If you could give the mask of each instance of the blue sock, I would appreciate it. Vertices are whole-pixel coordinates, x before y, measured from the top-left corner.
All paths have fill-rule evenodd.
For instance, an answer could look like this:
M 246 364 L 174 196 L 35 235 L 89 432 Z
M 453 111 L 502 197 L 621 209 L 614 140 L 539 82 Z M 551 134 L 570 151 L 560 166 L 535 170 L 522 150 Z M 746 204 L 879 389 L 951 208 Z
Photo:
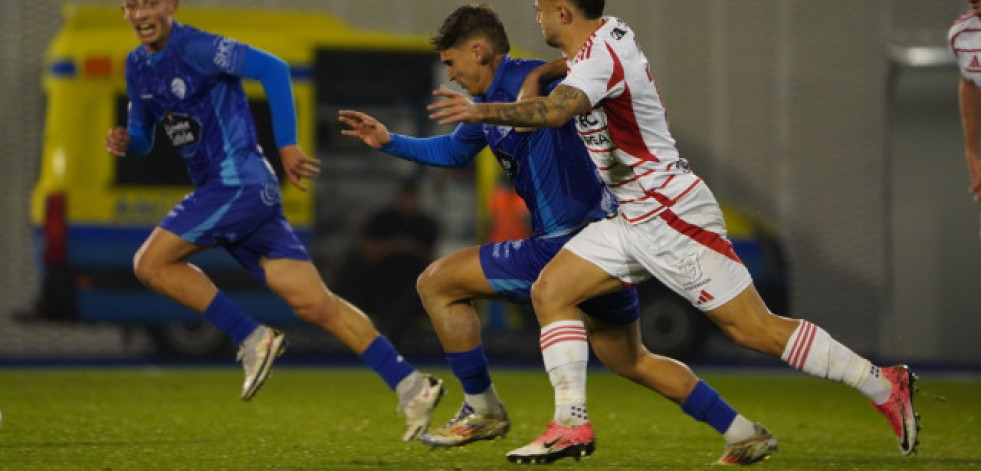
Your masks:
M 236 343 L 240 344 L 260 325 L 254 320 L 248 316 L 242 308 L 222 292 L 218 290 L 218 293 L 205 310 L 204 317 L 213 324 L 220 330 L 231 337 Z
M 724 401 L 716 390 L 700 379 L 695 388 L 681 406 L 683 411 L 697 420 L 707 423 L 720 433 L 724 434 L 737 416 L 737 412 Z
M 469 351 L 457 353 L 447 352 L 446 356 L 449 364 L 454 375 L 461 381 L 463 389 L 466 394 L 476 395 L 484 392 L 490 387 L 491 383 L 487 358 L 482 345 L 477 345 L 479 346 Z
M 393 391 L 396 389 L 397 384 L 415 370 L 413 366 L 404 360 L 402 356 L 398 354 L 393 345 L 383 336 L 379 335 L 360 355 L 362 361 L 378 373 Z

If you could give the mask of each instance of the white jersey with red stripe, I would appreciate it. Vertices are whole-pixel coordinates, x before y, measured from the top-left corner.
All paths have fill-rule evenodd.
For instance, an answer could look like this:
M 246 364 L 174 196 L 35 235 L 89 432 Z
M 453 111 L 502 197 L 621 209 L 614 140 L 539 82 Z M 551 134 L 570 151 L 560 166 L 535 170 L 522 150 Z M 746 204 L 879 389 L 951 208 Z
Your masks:
M 575 56 L 567 58 L 568 72 L 562 84 L 579 89 L 588 97 L 593 108 L 574 118 L 579 133 L 603 180 L 618 199 L 621 216 L 632 223 L 646 221 L 668 208 L 684 203 L 683 197 L 701 182 L 689 169 L 687 161 L 680 157 L 668 127 L 668 119 L 647 60 L 632 30 L 620 18 L 604 17 L 601 26 L 594 32 Z
M 948 33 L 950 47 L 956 58 L 962 76 L 973 82 L 976 86 L 981 86 L 981 20 L 970 11 L 955 20 Z

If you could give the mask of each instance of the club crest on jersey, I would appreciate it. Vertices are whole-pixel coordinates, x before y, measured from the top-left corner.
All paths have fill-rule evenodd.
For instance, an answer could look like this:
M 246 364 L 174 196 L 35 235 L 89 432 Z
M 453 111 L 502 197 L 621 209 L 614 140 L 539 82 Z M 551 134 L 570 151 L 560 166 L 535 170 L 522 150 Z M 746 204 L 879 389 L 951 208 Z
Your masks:
M 513 179 L 517 176 L 519 169 L 519 164 L 514 156 L 499 151 L 493 153 L 497 159 L 503 170 L 509 179 Z
M 181 78 L 177 77 L 172 80 L 170 86 L 171 93 L 179 99 L 184 99 L 187 93 L 187 85 Z
M 200 139 L 201 125 L 197 120 L 190 116 L 168 112 L 161 121 L 161 125 L 164 131 L 175 148 L 179 148 L 196 142 Z

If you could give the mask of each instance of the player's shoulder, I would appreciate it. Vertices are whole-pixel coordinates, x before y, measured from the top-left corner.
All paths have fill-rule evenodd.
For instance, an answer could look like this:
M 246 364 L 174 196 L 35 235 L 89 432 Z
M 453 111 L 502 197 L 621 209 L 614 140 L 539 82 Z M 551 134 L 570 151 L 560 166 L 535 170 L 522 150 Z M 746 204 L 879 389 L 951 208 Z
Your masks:
M 956 35 L 969 29 L 981 27 L 981 22 L 973 12 L 968 11 L 963 14 L 954 20 L 949 29 L 948 36 L 949 39 L 953 39 Z
M 509 56 L 505 56 L 502 60 L 501 65 L 504 69 L 504 74 L 509 75 L 527 75 L 532 70 L 546 63 L 545 61 L 540 59 L 516 58 Z
M 487 95 L 488 101 L 499 102 L 513 101 L 516 97 L 526 77 L 531 71 L 545 63 L 544 61 L 536 59 L 512 58 L 506 54 L 498 66 L 498 70 L 495 74 L 494 84 L 491 86 L 492 90 Z
M 616 17 L 603 17 L 600 25 L 589 37 L 574 57 L 571 63 L 577 63 L 585 61 L 593 62 L 608 58 L 621 48 L 626 48 L 630 44 L 635 44 L 633 33 L 624 21 Z

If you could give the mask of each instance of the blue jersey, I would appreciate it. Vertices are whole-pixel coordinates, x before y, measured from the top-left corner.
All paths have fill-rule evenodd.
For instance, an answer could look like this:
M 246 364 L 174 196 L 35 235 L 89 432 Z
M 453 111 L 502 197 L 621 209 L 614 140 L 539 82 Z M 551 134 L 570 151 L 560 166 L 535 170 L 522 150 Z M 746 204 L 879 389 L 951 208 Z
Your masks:
M 153 137 L 153 127 L 158 125 L 183 158 L 194 186 L 200 188 L 209 185 L 235 186 L 276 182 L 276 177 L 259 148 L 256 130 L 240 78 L 249 46 L 235 41 L 180 24 L 176 22 L 163 50 L 151 54 L 141 45 L 129 53 L 126 62 L 127 93 L 131 104 L 128 128 Z
M 524 200 L 529 211 L 535 236 L 553 237 L 571 234 L 593 221 L 614 215 L 617 209 L 615 199 L 599 178 L 573 124 L 569 122 L 558 128 L 546 128 L 528 132 L 516 132 L 512 127 L 486 124 L 459 125 L 452 136 L 466 142 L 486 142 L 511 181 L 517 194 Z M 474 102 L 512 102 L 516 99 L 522 83 L 529 72 L 544 63 L 539 60 L 515 59 L 505 55 L 496 70 L 494 80 L 484 95 L 474 98 Z

